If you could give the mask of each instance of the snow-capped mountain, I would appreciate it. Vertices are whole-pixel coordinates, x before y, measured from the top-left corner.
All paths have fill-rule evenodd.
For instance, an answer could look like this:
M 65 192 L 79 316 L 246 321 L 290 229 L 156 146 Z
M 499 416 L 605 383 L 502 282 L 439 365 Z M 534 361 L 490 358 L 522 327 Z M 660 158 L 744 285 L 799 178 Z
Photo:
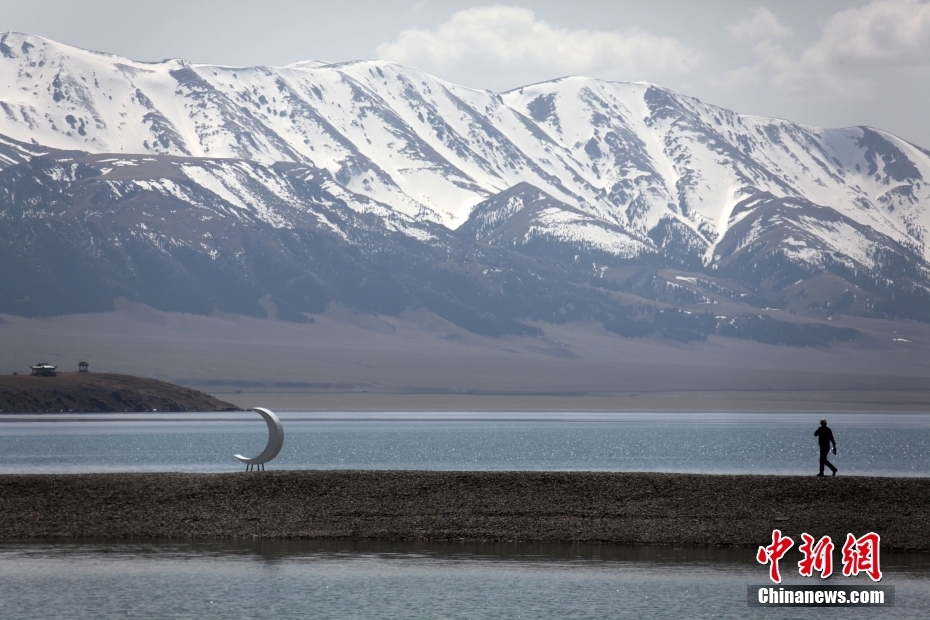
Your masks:
M 174 60 L 146 63 L 72 47 L 27 34 L 0 34 L 0 170 L 0 212 L 5 218 L 62 217 L 77 208 L 91 222 L 93 200 L 116 206 L 148 205 L 122 224 L 165 252 L 182 246 L 209 256 L 248 251 L 212 242 L 221 231 L 193 227 L 208 237 L 175 234 L 166 212 L 196 221 L 238 222 L 283 231 L 313 231 L 351 247 L 373 248 L 398 234 L 424 257 L 434 252 L 466 262 L 479 254 L 506 262 L 494 249 L 540 258 L 584 255 L 607 264 L 639 260 L 655 266 L 676 266 L 749 281 L 775 295 L 785 283 L 829 271 L 865 287 L 904 272 L 920 290 L 927 290 L 930 218 L 930 152 L 872 128 L 820 129 L 780 120 L 741 115 L 655 85 L 569 77 L 498 94 L 456 86 L 418 70 L 383 61 L 339 63 L 301 62 L 284 67 L 225 67 Z M 105 236 L 94 242 L 104 254 Z
M 338 194 L 325 189 L 327 173 L 294 163 L 261 164 L 244 160 L 178 157 L 170 155 L 114 155 L 52 150 L 0 170 L 0 313 L 40 315 L 109 310 L 118 296 L 166 310 L 206 313 L 216 310 L 306 322 L 305 313 L 320 313 L 333 301 L 367 313 L 396 314 L 408 307 L 424 306 L 467 329 L 491 335 L 538 332 L 516 319 L 565 320 L 564 307 L 584 308 L 580 316 L 597 316 L 609 307 L 599 295 L 572 287 L 570 273 L 543 263 L 531 263 L 535 279 L 547 285 L 528 290 L 522 277 L 531 261 L 494 248 L 478 248 L 439 225 L 411 220 L 388 211 L 357 212 Z M 22 151 L 29 147 L 4 139 Z
M 143 63 L 74 48 L 34 36 L 9 33 L 0 36 L 0 134 L 50 147 L 102 153 L 149 153 L 246 159 L 266 164 L 282 161 L 306 163 L 329 172 L 339 184 L 416 219 L 426 219 L 454 228 L 466 220 L 475 205 L 524 181 L 600 221 L 644 237 L 665 221 L 702 247 L 711 261 L 714 247 L 736 221 L 732 211 L 738 203 L 760 192 L 826 206 L 930 257 L 924 238 L 930 222 L 925 206 L 930 198 L 930 154 L 881 131 L 862 128 L 822 130 L 784 121 L 740 115 L 653 85 L 567 78 L 498 94 L 455 86 L 417 70 L 387 62 L 299 63 L 284 68 L 198 65 L 179 60 Z

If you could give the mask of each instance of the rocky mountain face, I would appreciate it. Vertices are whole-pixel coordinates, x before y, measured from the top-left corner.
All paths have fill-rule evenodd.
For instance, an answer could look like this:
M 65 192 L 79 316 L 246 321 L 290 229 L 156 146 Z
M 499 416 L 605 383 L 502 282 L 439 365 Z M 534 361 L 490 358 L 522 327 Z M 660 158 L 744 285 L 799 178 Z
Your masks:
M 166 310 L 206 313 L 218 310 L 304 321 L 334 301 L 368 312 L 392 314 L 421 305 L 470 330 L 492 334 L 537 332 L 531 321 L 597 320 L 619 334 L 681 337 L 774 333 L 773 342 L 788 342 L 803 325 L 762 314 L 765 308 L 821 319 L 837 312 L 930 320 L 927 232 L 930 227 L 930 152 L 878 130 L 862 127 L 828 130 L 734 113 L 653 85 L 566 77 L 500 94 L 457 87 L 420 71 L 378 60 L 337 64 L 303 62 L 281 68 L 196 65 L 178 59 L 148 64 L 66 46 L 34 36 L 6 32 L 0 38 L 0 312 L 35 315 L 106 310 L 121 295 Z

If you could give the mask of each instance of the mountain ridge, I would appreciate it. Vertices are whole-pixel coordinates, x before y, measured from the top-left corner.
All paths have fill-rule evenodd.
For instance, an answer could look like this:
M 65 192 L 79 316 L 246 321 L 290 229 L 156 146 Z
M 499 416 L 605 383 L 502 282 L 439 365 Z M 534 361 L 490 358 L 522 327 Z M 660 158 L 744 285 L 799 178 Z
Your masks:
M 233 156 L 262 162 L 301 161 L 327 170 L 348 189 L 391 205 L 397 211 L 456 227 L 468 216 L 438 213 L 452 202 L 468 209 L 493 194 L 526 180 L 573 206 L 592 209 L 607 221 L 641 229 L 653 229 L 663 214 L 646 204 L 663 194 L 660 209 L 693 210 L 711 197 L 688 193 L 706 172 L 695 168 L 675 170 L 669 153 L 658 152 L 654 141 L 663 137 L 693 160 L 700 145 L 682 145 L 681 134 L 650 135 L 644 130 L 670 120 L 715 142 L 711 146 L 737 157 L 732 142 L 744 142 L 750 150 L 755 134 L 732 134 L 741 125 L 756 123 L 756 133 L 797 133 L 811 141 L 813 128 L 762 117 L 740 115 L 651 84 L 598 81 L 590 78 L 565 77 L 500 93 L 463 88 L 416 70 L 384 61 L 356 61 L 290 69 L 262 67 L 230 68 L 171 60 L 133 68 L 128 59 L 107 55 L 113 66 L 81 66 L 73 48 L 28 35 L 19 35 L 19 54 L 6 42 L 4 60 L 21 60 L 14 82 L 33 82 L 33 105 L 43 76 L 54 104 L 74 98 L 110 131 L 115 122 L 104 117 L 99 98 L 88 85 L 107 69 L 110 91 L 119 86 L 132 100 L 121 112 L 150 124 L 150 141 L 121 129 L 120 148 L 104 148 L 107 135 L 92 136 L 91 119 L 73 115 L 73 125 L 59 120 L 42 144 L 63 148 L 64 144 L 98 152 L 160 152 L 201 156 Z M 606 176 L 654 174 L 664 166 L 663 182 L 636 189 L 629 178 L 617 187 L 598 182 L 613 140 L 627 167 L 603 171 Z M 704 213 L 676 218 L 706 240 L 724 230 L 726 203 L 721 214 Z M 754 162 L 742 162 L 746 170 L 731 169 L 729 182 L 748 173 L 759 175 L 763 184 L 753 190 L 789 190 L 792 186 Z M 185 118 L 156 105 L 165 92 L 145 94 L 143 88 L 172 92 L 196 103 Z M 575 145 L 565 143 L 558 117 L 563 104 L 577 106 L 570 118 L 583 126 Z M 10 120 L 15 103 L 3 97 L 6 114 L 0 133 L 22 140 L 23 125 Z M 398 165 L 373 152 L 394 140 L 398 158 L 416 174 L 401 174 Z M 847 139 L 877 140 L 871 129 L 820 130 Z M 137 68 L 161 74 L 163 85 L 132 81 Z M 712 118 L 710 129 L 727 121 L 732 139 L 697 125 Z M 44 63 L 58 71 L 37 76 L 20 66 Z M 563 160 L 540 167 L 540 147 Z M 822 166 L 832 155 L 815 158 L 808 152 L 806 165 Z M 314 145 L 287 136 L 316 132 Z M 579 98 L 598 102 L 599 108 L 578 106 Z M 369 134 L 376 131 L 388 139 L 375 144 Z M 347 116 L 330 109 L 348 107 L 357 103 Z M 438 187 L 425 190 L 417 175 Z M 515 176 L 504 172 L 519 165 L 523 172 Z M 896 144 L 880 145 L 895 157 Z M 493 150 L 511 156 L 495 162 Z M 646 162 L 642 170 L 628 165 L 630 161 Z M 494 149 L 483 149 L 480 140 L 490 140 Z M 334 153 L 314 154 L 317 145 Z M 219 124 L 217 114 L 234 120 Z M 718 196 L 732 207 L 736 199 Z M 865 137 L 846 134 L 868 131 Z M 801 192 L 802 198 L 823 202 Z
M 463 88 L 411 68 L 384 61 L 302 61 L 282 67 L 222 67 L 173 59 L 149 64 L 75 48 L 30 35 L 4 32 L 0 37 L 0 251 L 15 271 L 0 278 L 0 311 L 38 315 L 103 309 L 119 296 L 165 308 L 209 313 L 213 307 L 261 317 L 270 300 L 279 316 L 300 321 L 334 301 L 369 312 L 392 314 L 422 304 L 451 321 L 490 333 L 535 333 L 522 321 L 592 319 L 639 336 L 645 320 L 656 333 L 705 335 L 706 328 L 656 309 L 645 313 L 631 309 L 618 292 L 693 312 L 742 299 L 763 300 L 736 313 L 772 307 L 821 319 L 823 309 L 930 320 L 930 271 L 926 236 L 930 221 L 930 152 L 872 128 L 821 129 L 736 113 L 652 84 L 613 82 L 570 76 L 498 93 Z M 694 273 L 679 280 L 655 271 L 670 268 Z M 59 254 L 66 266 L 45 257 Z

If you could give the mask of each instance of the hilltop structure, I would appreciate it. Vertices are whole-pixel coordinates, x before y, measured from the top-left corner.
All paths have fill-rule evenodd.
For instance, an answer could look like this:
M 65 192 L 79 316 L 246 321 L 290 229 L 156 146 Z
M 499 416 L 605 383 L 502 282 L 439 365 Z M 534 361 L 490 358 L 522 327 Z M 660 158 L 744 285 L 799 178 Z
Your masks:
M 31 366 L 32 375 L 36 376 L 53 377 L 57 376 L 57 367 L 47 363 L 38 363 L 38 364 Z

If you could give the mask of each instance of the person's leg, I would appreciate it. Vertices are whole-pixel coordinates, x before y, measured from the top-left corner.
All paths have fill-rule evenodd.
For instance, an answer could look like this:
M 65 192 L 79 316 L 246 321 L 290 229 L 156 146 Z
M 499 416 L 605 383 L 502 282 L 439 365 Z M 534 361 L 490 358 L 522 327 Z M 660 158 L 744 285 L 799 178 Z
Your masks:
M 827 458 L 828 450 L 822 448 L 820 452 L 820 463 L 819 472 L 818 476 L 824 476 L 824 466 L 828 464 Z
M 837 469 L 827 458 L 827 456 L 828 452 L 824 452 L 824 462 L 828 468 L 829 467 L 832 471 L 833 475 L 835 475 L 837 471 Z

